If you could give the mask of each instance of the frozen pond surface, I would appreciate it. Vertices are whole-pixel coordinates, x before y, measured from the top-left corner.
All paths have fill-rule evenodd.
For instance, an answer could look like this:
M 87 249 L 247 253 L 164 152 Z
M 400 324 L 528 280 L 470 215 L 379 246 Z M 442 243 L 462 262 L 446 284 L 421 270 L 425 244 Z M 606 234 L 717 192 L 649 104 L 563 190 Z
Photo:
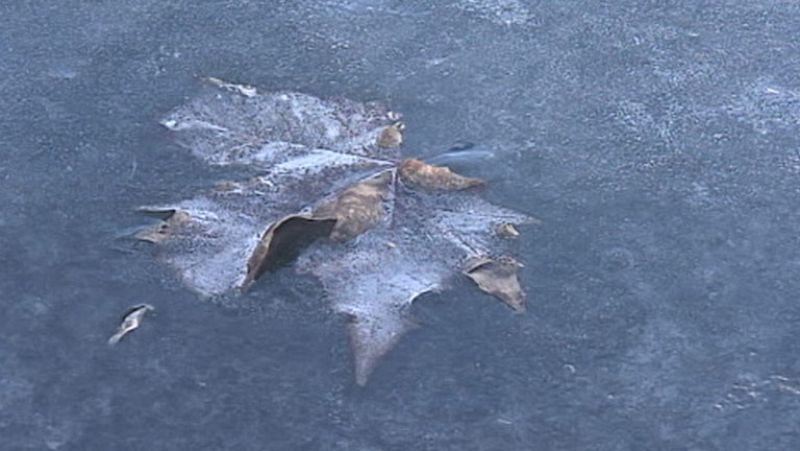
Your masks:
M 664 6 L 656 2 L 559 2 L 555 5 L 520 0 L 228 2 L 58 1 L 5 2 L 0 8 L 0 266 L 0 450 L 256 450 L 269 449 L 352 450 L 647 449 L 762 450 L 800 448 L 800 278 L 800 6 L 793 1 L 733 2 L 711 7 Z M 181 286 L 148 249 L 119 238 L 140 222 L 135 206 L 175 201 L 229 177 L 226 171 L 207 167 L 174 145 L 157 120 L 195 94 L 204 75 L 275 89 L 387 102 L 403 114 L 408 128 L 403 152 L 409 156 L 433 156 L 462 140 L 495 153 L 494 159 L 469 173 L 489 181 L 485 199 L 542 218 L 543 224 L 525 229 L 517 251 L 527 265 L 520 271 L 529 297 L 527 314 L 517 315 L 464 282 L 418 300 L 413 310 L 422 327 L 406 335 L 361 389 L 354 384 L 344 317 L 333 315 L 314 280 L 283 270 L 240 299 L 223 303 L 205 302 Z M 129 306 L 146 302 L 157 310 L 115 349 L 105 344 Z

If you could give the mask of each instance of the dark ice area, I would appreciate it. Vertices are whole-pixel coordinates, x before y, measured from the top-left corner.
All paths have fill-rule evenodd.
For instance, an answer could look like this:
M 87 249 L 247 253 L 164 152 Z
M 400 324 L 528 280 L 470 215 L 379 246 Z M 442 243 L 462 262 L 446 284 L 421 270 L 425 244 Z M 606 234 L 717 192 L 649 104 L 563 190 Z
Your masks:
M 800 450 L 800 3 L 792 1 L 722 2 L 456 0 L 436 1 L 33 0 L 0 2 L 0 450 L 674 450 Z M 542 219 L 542 224 L 521 226 L 515 255 L 526 262 L 519 275 L 528 294 L 528 312 L 519 315 L 460 279 L 441 293 L 422 296 L 412 308 L 421 326 L 407 335 L 374 372 L 365 388 L 355 384 L 345 318 L 330 311 L 318 283 L 287 268 L 264 278 L 248 294 L 216 301 L 201 300 L 155 259 L 153 248 L 128 238 L 144 220 L 135 207 L 184 199 L 231 176 L 231 170 L 208 167 L 175 144 L 159 119 L 196 95 L 208 76 L 260 88 L 386 102 L 403 115 L 407 126 L 403 154 L 430 159 L 460 143 L 472 143 L 482 161 L 453 160 L 467 175 L 487 180 L 484 199 Z M 144 302 L 155 307 L 139 327 L 114 348 L 106 345 L 127 309 Z

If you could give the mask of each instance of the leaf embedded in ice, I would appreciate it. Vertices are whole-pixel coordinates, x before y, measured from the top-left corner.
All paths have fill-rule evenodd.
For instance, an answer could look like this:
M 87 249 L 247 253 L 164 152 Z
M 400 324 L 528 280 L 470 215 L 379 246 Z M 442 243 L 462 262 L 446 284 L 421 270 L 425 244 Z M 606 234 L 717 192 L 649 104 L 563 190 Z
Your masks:
M 397 118 L 378 103 L 362 104 L 343 99 L 325 100 L 299 93 L 276 93 L 243 95 L 220 81 L 222 88 L 207 93 L 170 113 L 161 123 L 173 131 L 177 142 L 208 163 L 214 165 L 241 165 L 260 169 L 264 172 L 257 177 L 243 181 L 225 182 L 191 200 L 150 208 L 155 210 L 179 212 L 174 217 L 191 217 L 185 234 L 157 233 L 161 229 L 172 229 L 169 219 L 140 233 L 139 238 L 154 241 L 169 237 L 164 254 L 166 262 L 177 269 L 186 285 L 205 296 L 216 296 L 249 283 L 262 273 L 263 262 L 251 261 L 259 242 L 268 235 L 273 223 L 289 216 L 306 214 L 320 201 L 383 169 L 391 167 L 398 151 L 378 148 L 376 138 L 382 129 Z M 254 271 L 248 271 L 243 261 L 251 263 Z
M 519 312 L 525 309 L 524 293 L 518 279 L 516 261 L 509 257 L 489 258 L 510 250 L 498 230 L 515 230 L 514 225 L 537 222 L 534 218 L 487 202 L 472 188 L 484 184 L 481 180 L 457 174 L 447 168 L 412 159 L 401 160 L 398 147 L 402 142 L 402 128 L 397 115 L 378 103 L 359 103 L 344 99 L 325 100 L 304 94 L 287 92 L 260 93 L 254 88 L 210 79 L 216 88 L 170 113 L 161 123 L 174 132 L 177 142 L 211 165 L 237 165 L 257 169 L 261 174 L 244 180 L 221 182 L 193 199 L 149 209 L 162 212 L 162 222 L 140 232 L 137 237 L 160 245 L 165 261 L 177 270 L 187 286 L 206 296 L 220 295 L 246 287 L 275 268 L 293 261 L 298 271 L 311 274 L 319 280 L 334 311 L 348 315 L 357 383 L 364 385 L 377 363 L 413 325 L 408 307 L 423 293 L 440 290 L 450 278 L 466 277 Z

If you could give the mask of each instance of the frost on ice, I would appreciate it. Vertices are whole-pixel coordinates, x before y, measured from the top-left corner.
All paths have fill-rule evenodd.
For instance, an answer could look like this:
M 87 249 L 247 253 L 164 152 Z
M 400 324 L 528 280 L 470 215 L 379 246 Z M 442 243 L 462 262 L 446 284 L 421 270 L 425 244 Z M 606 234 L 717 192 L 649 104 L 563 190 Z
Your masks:
M 166 205 L 142 207 L 142 211 L 159 217 L 158 223 L 140 230 L 136 237 L 159 245 L 161 258 L 175 270 L 185 285 L 205 297 L 231 295 L 248 287 L 279 266 L 290 265 L 319 279 L 334 310 L 350 317 L 349 329 L 354 353 L 356 382 L 363 385 L 379 361 L 415 323 L 408 312 L 410 304 L 423 293 L 442 290 L 448 280 L 459 276 L 471 279 L 479 289 L 500 299 L 516 312 L 525 311 L 525 297 L 516 273 L 521 264 L 504 253 L 510 236 L 497 231 L 518 224 L 536 222 L 532 217 L 483 201 L 479 192 L 483 182 L 416 159 L 400 159 L 403 127 L 398 115 L 379 103 L 359 103 L 344 99 L 322 99 L 295 92 L 258 93 L 256 89 L 211 79 L 210 90 L 169 114 L 161 123 L 173 132 L 178 143 L 209 164 L 256 168 L 260 175 L 242 180 L 223 182 L 193 198 Z

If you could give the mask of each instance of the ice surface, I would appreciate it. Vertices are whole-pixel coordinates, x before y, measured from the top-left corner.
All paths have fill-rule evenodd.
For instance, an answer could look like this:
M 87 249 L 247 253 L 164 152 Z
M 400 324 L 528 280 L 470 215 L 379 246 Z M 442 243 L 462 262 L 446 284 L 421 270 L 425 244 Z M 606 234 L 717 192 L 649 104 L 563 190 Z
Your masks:
M 0 288 L 0 448 L 16 450 L 175 449 L 297 450 L 660 449 L 745 450 L 800 450 L 798 380 L 800 233 L 800 126 L 796 121 L 800 83 L 800 3 L 786 0 L 708 2 L 468 0 L 116 1 L 0 2 Z M 169 143 L 172 132 L 157 123 L 176 108 L 219 91 L 200 80 L 209 75 L 256 87 L 256 92 L 304 92 L 336 110 L 341 95 L 363 105 L 375 99 L 404 113 L 408 134 L 399 157 L 434 158 L 461 141 L 495 153 L 490 161 L 450 160 L 455 171 L 488 182 L 479 199 L 541 217 L 541 226 L 520 226 L 521 238 L 506 244 L 525 265 L 518 275 L 531 296 L 526 315 L 512 315 L 460 276 L 448 279 L 446 290 L 421 295 L 409 306 L 420 327 L 404 336 L 371 375 L 365 388 L 355 389 L 347 317 L 336 314 L 316 277 L 285 270 L 228 303 L 202 302 L 144 247 L 119 237 L 144 220 L 136 205 L 173 207 L 195 199 L 187 208 L 265 220 L 304 208 L 303 199 L 279 195 L 284 186 L 245 157 L 265 149 L 258 139 L 221 145 L 239 149 L 212 166 Z M 146 301 L 159 313 L 112 351 L 105 343 L 125 308 Z M 347 181 L 329 188 L 323 176 L 312 190 L 334 193 L 372 173 L 374 166 L 348 168 L 350 157 L 342 157 Z M 447 259 L 461 256 L 460 238 L 454 237 Z M 195 130 L 196 136 L 221 142 L 212 129 Z M 319 146 L 273 142 L 310 151 Z M 220 276 L 219 288 L 240 275 Z

